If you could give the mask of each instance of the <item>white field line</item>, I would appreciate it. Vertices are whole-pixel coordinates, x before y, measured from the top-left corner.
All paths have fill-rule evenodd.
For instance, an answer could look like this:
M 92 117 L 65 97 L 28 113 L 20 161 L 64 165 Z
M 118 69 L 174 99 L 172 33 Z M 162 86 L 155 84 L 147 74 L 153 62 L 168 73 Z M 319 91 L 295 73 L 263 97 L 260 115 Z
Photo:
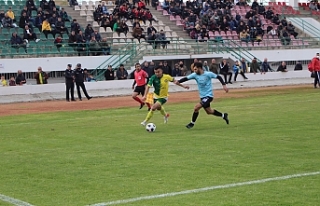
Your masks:
M 177 192 L 167 193 L 155 195 L 138 197 L 136 198 L 126 199 L 108 202 L 100 203 L 89 205 L 90 206 L 104 206 L 122 204 L 140 201 L 145 200 L 150 200 L 159 198 L 163 198 L 181 195 L 203 192 L 213 190 L 221 189 L 225 189 L 249 185 L 258 184 L 274 181 L 279 181 L 284 180 L 301 177 L 319 175 L 320 171 L 315 172 L 305 173 L 291 175 L 276 177 L 263 179 L 244 182 L 236 183 L 207 187 L 196 189 Z
M 14 205 L 19 206 L 35 206 L 31 204 L 17 199 L 1 194 L 0 195 L 0 200 Z

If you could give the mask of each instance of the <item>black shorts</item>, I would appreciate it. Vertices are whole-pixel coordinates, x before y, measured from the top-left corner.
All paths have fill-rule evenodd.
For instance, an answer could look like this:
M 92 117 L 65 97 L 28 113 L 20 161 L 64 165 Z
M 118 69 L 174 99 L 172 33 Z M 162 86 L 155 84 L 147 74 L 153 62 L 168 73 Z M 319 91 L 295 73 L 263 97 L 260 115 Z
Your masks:
M 204 97 L 200 99 L 200 103 L 204 109 L 211 107 L 210 106 L 211 101 L 212 103 L 213 98 L 211 97 Z
M 141 94 L 143 96 L 145 92 L 145 86 L 136 86 L 134 90 L 134 92 L 138 93 L 138 95 Z

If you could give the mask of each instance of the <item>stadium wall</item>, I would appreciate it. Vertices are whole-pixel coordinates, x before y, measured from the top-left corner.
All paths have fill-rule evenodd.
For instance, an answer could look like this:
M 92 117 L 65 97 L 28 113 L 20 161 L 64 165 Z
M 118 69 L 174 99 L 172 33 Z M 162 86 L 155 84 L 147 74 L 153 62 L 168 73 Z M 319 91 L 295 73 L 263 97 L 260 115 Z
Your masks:
M 67 64 L 71 64 L 75 67 L 77 63 L 82 63 L 82 68 L 93 69 L 97 68 L 100 65 L 105 61 L 110 59 L 111 60 L 119 58 L 119 55 L 115 56 L 92 56 L 70 57 L 58 57 L 36 58 L 12 59 L 0 59 L 0 73 L 16 73 L 18 69 L 24 72 L 35 72 L 40 65 L 43 69 L 43 70 L 47 72 L 52 71 L 65 71 Z
M 64 94 L 65 90 L 65 83 L 56 83 L 58 84 L 36 85 L 29 85 L 5 87 L 0 87 L 0 96 L 26 95 L 39 94 L 48 94 L 59 93 L 59 97 L 54 97 L 60 99 L 65 98 Z M 89 92 L 98 90 L 103 92 L 108 90 L 108 95 L 103 95 L 106 96 L 122 95 L 117 91 L 121 90 L 125 90 L 127 95 L 132 92 L 131 85 L 132 87 L 133 80 L 115 80 L 113 81 L 106 81 L 94 82 L 86 83 L 86 87 Z M 310 72 L 306 70 L 303 71 L 291 71 L 283 73 L 284 72 L 270 72 L 263 75 L 259 73 L 255 75 L 251 73 L 246 75 L 248 76 L 250 82 L 254 81 L 273 80 L 281 80 L 286 81 L 292 79 L 302 78 L 306 78 L 310 77 Z M 190 81 L 186 83 L 189 85 L 196 85 L 195 81 Z M 175 86 L 174 91 L 182 91 L 183 89 L 179 87 L 177 89 Z M 243 78 L 239 77 L 237 82 L 241 82 L 244 81 Z M 212 83 L 218 83 L 218 80 L 214 79 Z M 193 86 L 193 90 L 197 89 Z

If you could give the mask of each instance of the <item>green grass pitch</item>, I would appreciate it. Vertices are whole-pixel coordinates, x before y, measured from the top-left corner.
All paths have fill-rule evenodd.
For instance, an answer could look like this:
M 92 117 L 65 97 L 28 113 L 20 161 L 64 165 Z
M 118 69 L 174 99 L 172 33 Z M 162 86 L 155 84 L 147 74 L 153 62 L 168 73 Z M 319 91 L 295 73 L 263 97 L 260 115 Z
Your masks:
M 156 133 L 148 133 L 140 124 L 148 111 L 129 108 L 74 112 L 62 112 L 32 115 L 2 117 L 0 121 L 0 193 L 39 206 L 83 206 L 91 204 L 194 189 L 288 175 L 320 171 L 320 139 L 319 108 L 320 91 L 311 89 L 291 89 L 286 91 L 260 95 L 248 93 L 246 98 L 228 98 L 214 100 L 213 107 L 220 111 L 229 113 L 230 125 L 226 125 L 222 119 L 207 115 L 202 110 L 194 128 L 189 130 L 184 127 L 190 120 L 195 101 L 181 104 L 171 104 L 169 100 L 165 107 L 171 116 L 167 125 L 163 124 L 163 119 L 159 112 L 155 113 L 151 121 L 157 125 Z M 203 192 L 134 202 L 123 204 L 133 206 L 172 206 L 239 205 L 243 206 L 272 205 L 288 205 L 315 206 L 320 204 L 320 175 L 310 176 Z M 6 206 L 11 204 L 0 201 L 0 205 Z

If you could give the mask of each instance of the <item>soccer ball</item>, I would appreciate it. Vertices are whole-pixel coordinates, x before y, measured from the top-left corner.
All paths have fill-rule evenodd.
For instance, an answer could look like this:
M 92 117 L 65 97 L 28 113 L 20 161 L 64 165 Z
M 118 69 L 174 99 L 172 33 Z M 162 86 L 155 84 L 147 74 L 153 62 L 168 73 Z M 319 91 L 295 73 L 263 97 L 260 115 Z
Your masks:
M 155 132 L 156 128 L 156 125 L 153 123 L 148 123 L 146 126 L 146 131 L 151 132 Z

